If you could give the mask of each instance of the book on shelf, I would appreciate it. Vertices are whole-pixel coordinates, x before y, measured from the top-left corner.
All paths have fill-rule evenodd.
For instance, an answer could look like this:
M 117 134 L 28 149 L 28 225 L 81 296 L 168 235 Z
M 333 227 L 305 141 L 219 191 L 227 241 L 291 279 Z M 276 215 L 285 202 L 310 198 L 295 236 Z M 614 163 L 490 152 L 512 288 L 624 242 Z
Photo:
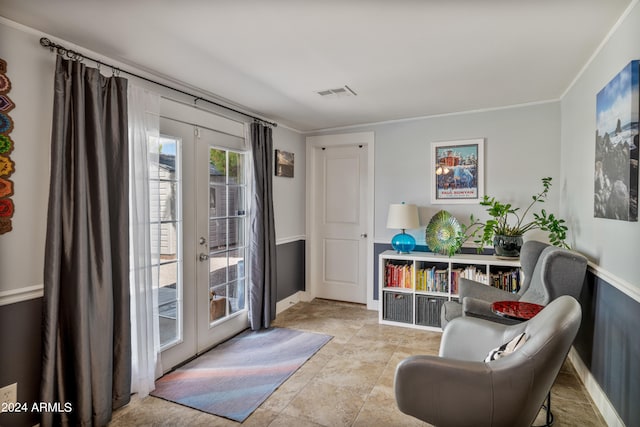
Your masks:
M 414 272 L 413 263 L 400 263 L 386 262 L 385 267 L 385 287 L 413 289 L 415 280 L 415 291 L 439 293 L 448 293 L 451 286 L 451 293 L 455 295 L 459 294 L 459 279 L 464 278 L 472 280 L 504 290 L 515 293 L 519 290 L 522 279 L 522 274 L 519 268 L 510 269 L 502 271 L 492 271 L 488 274 L 485 268 L 473 265 L 451 267 L 450 271 L 446 268 L 439 268 L 435 265 L 421 268 L 419 264 Z
M 514 269 L 507 271 L 500 271 L 492 273 L 490 279 L 490 285 L 499 289 L 514 293 L 519 292 L 522 276 L 521 269 Z
M 390 263 L 385 264 L 385 287 L 396 287 L 410 289 L 412 288 L 412 282 L 413 266 L 409 264 L 404 264 L 398 265 Z
M 452 268 L 451 273 L 451 282 L 452 294 L 459 294 L 459 279 L 463 278 L 472 280 L 504 290 L 515 293 L 519 290 L 521 281 L 521 270 L 518 268 L 512 270 L 492 272 L 489 275 L 481 269 L 474 266 L 468 266 L 464 268 Z
M 472 280 L 486 284 L 488 283 L 487 278 L 487 274 L 481 269 L 474 266 L 468 266 L 464 268 L 452 268 L 451 273 L 451 285 L 453 294 L 459 294 L 459 279 L 463 278 Z
M 437 292 L 448 293 L 448 269 L 438 269 L 434 266 L 429 268 L 424 268 L 416 270 L 416 291 Z

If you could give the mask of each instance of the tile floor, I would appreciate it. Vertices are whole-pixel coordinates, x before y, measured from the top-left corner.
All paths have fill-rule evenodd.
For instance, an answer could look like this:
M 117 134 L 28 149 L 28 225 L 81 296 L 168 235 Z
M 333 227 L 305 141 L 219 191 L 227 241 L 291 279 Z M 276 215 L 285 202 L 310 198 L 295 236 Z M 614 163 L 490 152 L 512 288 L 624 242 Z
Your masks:
M 333 339 L 318 352 L 265 401 L 242 425 L 247 426 L 335 427 L 342 426 L 382 427 L 426 426 L 429 425 L 402 413 L 396 408 L 393 390 L 393 380 L 396 365 L 404 358 L 414 354 L 438 354 L 441 333 L 378 324 L 377 313 L 359 305 L 317 299 L 309 303 L 298 303 L 279 315 L 273 325 L 333 335 Z M 114 413 L 110 426 L 234 426 L 238 423 L 152 397 L 138 399 L 134 395 L 130 404 Z M 552 405 L 555 418 L 554 427 L 573 426 L 589 427 L 606 425 L 587 394 L 571 365 L 566 362 L 552 389 Z M 542 424 L 544 411 L 540 412 L 536 424 Z

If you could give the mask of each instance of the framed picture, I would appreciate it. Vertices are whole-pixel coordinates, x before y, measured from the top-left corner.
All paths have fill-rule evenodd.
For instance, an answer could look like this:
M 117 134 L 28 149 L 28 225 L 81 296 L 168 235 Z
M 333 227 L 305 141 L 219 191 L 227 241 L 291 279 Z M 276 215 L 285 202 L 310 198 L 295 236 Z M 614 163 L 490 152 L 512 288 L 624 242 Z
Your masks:
M 596 95 L 596 130 L 594 176 L 594 217 L 626 221 L 638 221 L 638 170 L 639 154 L 638 123 L 640 119 L 639 102 L 640 60 L 633 60 L 623 69 Z
M 284 151 L 275 149 L 275 176 L 282 177 L 294 177 L 294 153 Z
M 431 159 L 431 202 L 435 204 L 447 204 L 478 203 L 484 196 L 483 178 L 484 158 L 484 138 L 476 139 L 440 142 L 431 143 L 432 152 Z

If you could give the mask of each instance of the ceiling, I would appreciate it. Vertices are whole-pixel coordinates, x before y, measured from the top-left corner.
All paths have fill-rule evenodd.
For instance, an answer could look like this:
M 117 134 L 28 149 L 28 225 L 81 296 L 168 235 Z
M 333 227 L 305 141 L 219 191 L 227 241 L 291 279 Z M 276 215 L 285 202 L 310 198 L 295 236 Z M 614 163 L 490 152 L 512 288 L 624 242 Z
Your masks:
M 560 99 L 632 0 L 330 0 L 322 1 L 300 0 L 109 0 L 0 0 L 1 16 L 130 65 L 153 72 L 230 101 L 255 114 L 303 132 L 384 121 L 500 107 Z M 322 97 L 315 92 L 348 85 L 358 96 Z

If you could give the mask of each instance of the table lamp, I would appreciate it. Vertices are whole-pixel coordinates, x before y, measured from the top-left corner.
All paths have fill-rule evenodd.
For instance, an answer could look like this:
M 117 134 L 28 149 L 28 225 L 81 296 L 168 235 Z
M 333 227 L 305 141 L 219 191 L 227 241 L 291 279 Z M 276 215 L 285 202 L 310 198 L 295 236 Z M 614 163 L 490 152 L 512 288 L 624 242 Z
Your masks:
M 387 224 L 387 228 L 396 229 L 400 229 L 403 231 L 393 237 L 391 243 L 393 248 L 399 253 L 409 253 L 415 248 L 416 242 L 413 236 L 405 233 L 405 229 L 415 229 L 419 227 L 418 211 L 416 205 L 412 204 L 405 204 L 404 202 L 401 204 L 391 204 L 389 208 Z

